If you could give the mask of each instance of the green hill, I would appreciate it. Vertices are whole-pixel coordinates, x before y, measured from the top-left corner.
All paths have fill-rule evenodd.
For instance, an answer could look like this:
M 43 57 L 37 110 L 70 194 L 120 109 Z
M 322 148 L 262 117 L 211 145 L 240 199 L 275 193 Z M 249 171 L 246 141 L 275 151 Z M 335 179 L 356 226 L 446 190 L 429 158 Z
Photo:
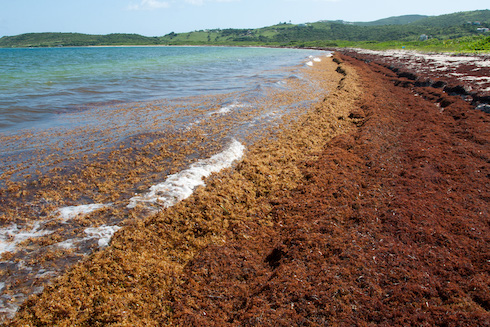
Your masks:
M 370 22 L 354 22 L 350 24 L 361 26 L 372 26 L 395 25 L 402 25 L 412 23 L 428 17 L 429 16 L 421 15 L 406 15 L 402 16 L 396 16 L 382 19 Z
M 443 45 L 445 49 L 455 51 L 468 48 L 472 50 L 484 50 L 488 48 L 488 37 L 490 33 L 481 32 L 481 28 L 490 28 L 490 10 L 479 10 L 431 17 L 419 15 L 411 15 L 392 17 L 371 22 L 357 23 L 348 23 L 340 21 L 323 21 L 311 23 L 294 25 L 285 23 L 256 29 L 219 29 L 195 31 L 186 33 L 176 33 L 172 32 L 160 37 L 147 37 L 135 34 L 90 35 L 75 33 L 34 33 L 0 38 L 0 47 L 45 47 L 68 46 L 125 45 L 235 45 L 242 46 L 251 45 L 301 47 L 326 47 L 349 46 L 375 47 L 383 44 L 396 47 L 410 45 L 422 47 Z M 429 40 L 424 43 L 419 43 L 421 35 L 427 35 Z
M 339 21 L 324 21 L 312 23 L 295 25 L 289 24 L 282 24 L 256 29 L 243 29 L 205 30 L 179 34 L 171 33 L 160 38 L 162 42 L 168 44 L 259 44 L 289 46 L 313 46 L 317 44 L 339 44 L 335 41 L 364 42 L 377 42 L 398 41 L 409 42 L 418 41 L 421 35 L 425 34 L 434 39 L 443 40 L 464 37 L 479 36 L 478 27 L 490 27 L 490 10 L 479 10 L 481 11 L 454 13 L 454 14 L 431 17 L 414 15 L 394 17 L 367 23 L 347 23 Z M 417 20 L 411 23 L 402 24 L 412 20 Z M 481 25 L 475 25 L 477 21 Z
M 5 36 L 0 39 L 0 47 L 46 47 L 69 46 L 87 46 L 110 45 L 146 45 L 159 44 L 159 39 L 155 38 L 147 37 L 135 34 L 120 34 L 98 35 L 92 35 L 76 33 L 28 33 L 15 36 Z
M 456 26 L 469 25 L 478 26 L 474 23 L 480 22 L 480 24 L 489 27 L 490 23 L 490 10 L 479 10 L 475 11 L 461 12 L 456 13 L 424 18 L 414 22 L 410 25 L 425 26 L 436 28 L 444 28 Z

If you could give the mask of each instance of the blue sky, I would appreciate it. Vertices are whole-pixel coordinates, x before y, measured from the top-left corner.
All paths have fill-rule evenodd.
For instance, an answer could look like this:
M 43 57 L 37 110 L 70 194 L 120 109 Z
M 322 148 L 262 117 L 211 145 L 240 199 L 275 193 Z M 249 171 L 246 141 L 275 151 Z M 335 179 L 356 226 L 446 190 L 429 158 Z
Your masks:
M 437 15 L 462 11 L 489 9 L 489 0 L 412 0 L 408 1 L 388 0 L 0 0 L 0 36 L 21 34 L 31 32 L 76 32 L 93 34 L 124 33 L 134 33 L 150 36 L 160 36 L 172 32 L 185 32 L 204 29 L 223 28 L 254 28 L 272 25 L 281 22 L 303 23 L 324 20 L 371 21 L 392 16 L 411 14 Z

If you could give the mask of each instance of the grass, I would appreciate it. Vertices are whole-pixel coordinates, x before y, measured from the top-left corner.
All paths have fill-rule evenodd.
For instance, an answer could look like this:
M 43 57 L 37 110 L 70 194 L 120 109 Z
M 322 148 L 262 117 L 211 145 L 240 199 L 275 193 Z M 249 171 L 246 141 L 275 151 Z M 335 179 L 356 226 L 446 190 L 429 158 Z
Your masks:
M 430 39 L 426 41 L 388 41 L 384 42 L 366 41 L 357 42 L 340 40 L 331 40 L 308 42 L 290 42 L 289 46 L 298 47 L 342 48 L 351 47 L 375 50 L 383 50 L 402 49 L 426 52 L 443 52 L 466 53 L 490 53 L 490 36 L 486 35 L 478 35 L 480 36 L 464 37 L 460 38 L 443 40 L 435 39 Z
M 313 41 L 301 41 L 293 40 L 285 42 L 260 42 L 256 40 L 247 41 L 245 35 L 244 40 L 238 41 L 233 40 L 235 36 L 226 37 L 216 30 L 203 31 L 179 34 L 170 40 L 165 40 L 171 45 L 217 45 L 240 46 L 262 46 L 304 48 L 342 48 L 351 47 L 375 50 L 384 50 L 401 49 L 425 52 L 442 52 L 465 53 L 490 53 L 490 35 L 486 34 L 449 39 L 438 39 L 434 38 L 426 41 L 388 41 L 384 42 L 372 41 L 321 40 Z M 272 29 L 266 33 L 262 30 L 260 35 L 267 36 L 271 36 L 277 32 Z
M 361 47 L 376 50 L 399 49 L 416 50 L 426 52 L 465 52 L 463 53 L 472 52 L 490 52 L 490 37 L 477 36 L 475 37 L 465 37 L 456 39 L 442 40 L 432 39 L 425 41 L 399 42 L 401 41 L 391 42 L 369 43 L 361 44 Z

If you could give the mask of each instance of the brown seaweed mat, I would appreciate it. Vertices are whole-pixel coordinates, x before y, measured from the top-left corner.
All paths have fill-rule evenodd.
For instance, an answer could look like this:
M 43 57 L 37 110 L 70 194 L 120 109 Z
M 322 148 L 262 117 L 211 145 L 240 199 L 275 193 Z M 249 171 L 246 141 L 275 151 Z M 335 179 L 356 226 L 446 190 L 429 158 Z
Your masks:
M 488 116 L 460 98 L 429 87 L 417 89 L 387 68 L 337 54 L 333 61 L 323 62 L 321 73 L 331 82 L 328 97 L 274 137 L 257 143 L 234 169 L 215 175 L 189 199 L 157 215 L 123 229 L 114 236 L 110 247 L 95 254 L 58 279 L 42 293 L 31 297 L 10 324 L 14 326 L 250 326 L 487 326 L 490 319 L 489 256 L 489 188 L 490 156 Z

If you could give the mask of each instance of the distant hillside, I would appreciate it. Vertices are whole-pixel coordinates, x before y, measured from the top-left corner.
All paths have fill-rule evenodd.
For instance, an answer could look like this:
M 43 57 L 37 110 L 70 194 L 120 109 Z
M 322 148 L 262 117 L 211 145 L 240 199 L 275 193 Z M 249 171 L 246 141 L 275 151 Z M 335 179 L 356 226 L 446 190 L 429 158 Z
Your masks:
M 277 25 L 254 29 L 217 29 L 196 31 L 185 33 L 176 33 L 172 32 L 160 37 L 147 37 L 135 34 L 90 35 L 74 33 L 34 33 L 0 38 L 0 47 L 46 47 L 71 46 L 126 45 L 254 45 L 300 47 L 333 47 L 350 42 L 349 47 L 358 43 L 403 42 L 416 42 L 420 40 L 421 35 L 426 35 L 428 39 L 443 42 L 460 38 L 465 38 L 478 44 L 477 49 L 487 49 L 485 36 L 490 34 L 484 32 L 481 28 L 490 28 L 490 9 L 430 17 L 419 15 L 410 15 L 386 18 L 372 22 L 358 23 L 346 23 L 342 21 L 323 21 L 298 25 L 283 23 Z
M 428 18 L 430 16 L 420 15 L 405 15 L 403 16 L 396 16 L 378 20 L 370 22 L 353 22 L 350 24 L 361 26 L 373 26 L 394 25 L 403 25 L 415 22 L 425 18 Z
M 0 47 L 46 47 L 69 46 L 86 46 L 109 45 L 146 45 L 159 44 L 159 39 L 155 38 L 147 37 L 135 34 L 120 34 L 98 35 L 92 35 L 76 33 L 30 33 L 14 36 L 8 36 L 0 38 Z
M 421 35 L 427 35 L 431 38 L 441 40 L 475 36 L 479 36 L 478 27 L 490 27 L 490 10 L 479 10 L 481 11 L 455 13 L 455 14 L 431 17 L 416 15 L 393 17 L 373 22 L 363 23 L 348 23 L 341 21 L 323 21 L 312 23 L 295 25 L 286 23 L 257 29 L 226 29 L 204 30 L 185 33 L 171 33 L 162 37 L 161 42 L 169 44 L 258 44 L 289 46 L 312 46 L 319 44 L 326 46 L 335 46 L 340 41 L 360 42 L 413 41 L 418 41 Z M 405 24 L 396 24 L 409 21 L 413 19 L 417 21 Z M 477 21 L 481 25 L 475 25 Z
M 476 10 L 478 11 L 461 12 L 450 14 L 443 15 L 424 18 L 412 23 L 411 25 L 424 26 L 436 27 L 443 28 L 455 26 L 459 26 L 469 24 L 471 25 L 479 22 L 487 27 L 490 25 L 490 10 Z

